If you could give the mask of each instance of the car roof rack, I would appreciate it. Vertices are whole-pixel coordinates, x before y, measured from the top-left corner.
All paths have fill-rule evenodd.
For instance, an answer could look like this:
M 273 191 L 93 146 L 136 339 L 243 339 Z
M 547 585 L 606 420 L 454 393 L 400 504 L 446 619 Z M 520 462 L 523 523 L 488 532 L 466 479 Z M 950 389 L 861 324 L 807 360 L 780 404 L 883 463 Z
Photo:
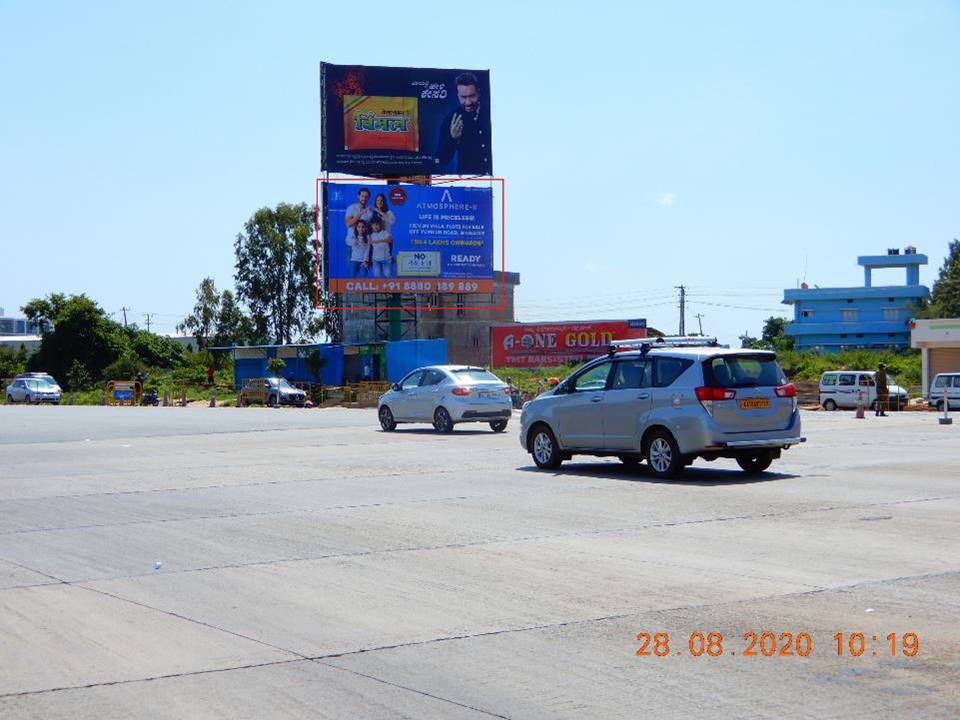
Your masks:
M 613 355 L 619 351 L 640 350 L 643 355 L 647 354 L 651 349 L 675 347 L 720 347 L 716 337 L 694 336 L 663 336 L 655 338 L 648 338 L 611 341 L 608 350 L 608 355 Z

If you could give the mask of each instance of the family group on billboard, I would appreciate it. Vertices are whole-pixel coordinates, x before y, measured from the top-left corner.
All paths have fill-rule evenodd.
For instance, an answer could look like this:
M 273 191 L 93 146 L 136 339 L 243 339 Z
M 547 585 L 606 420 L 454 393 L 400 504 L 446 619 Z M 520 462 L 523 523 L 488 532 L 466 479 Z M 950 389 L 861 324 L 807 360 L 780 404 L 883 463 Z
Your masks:
M 488 71 L 333 65 L 324 62 L 321 66 L 322 128 L 322 170 L 372 176 L 402 176 L 443 174 L 488 175 L 492 173 Z
M 392 229 L 396 221 L 396 216 L 387 203 L 387 196 L 383 193 L 378 193 L 371 206 L 370 202 L 371 192 L 368 188 L 362 188 L 358 191 L 357 200 L 346 209 L 345 220 L 347 231 L 346 244 L 350 250 L 349 265 L 351 277 L 391 277 L 394 262 Z

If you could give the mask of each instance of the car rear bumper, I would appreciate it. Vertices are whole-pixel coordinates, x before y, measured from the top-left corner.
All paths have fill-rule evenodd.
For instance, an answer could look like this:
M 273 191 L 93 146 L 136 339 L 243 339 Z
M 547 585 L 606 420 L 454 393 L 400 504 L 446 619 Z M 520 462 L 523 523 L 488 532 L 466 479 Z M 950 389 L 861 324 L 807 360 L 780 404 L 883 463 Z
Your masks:
M 513 412 L 509 409 L 502 410 L 466 410 L 461 415 L 461 420 L 486 420 L 509 419 Z
M 783 448 L 789 446 L 806 442 L 806 437 L 783 437 L 766 439 L 729 441 L 718 443 L 717 448 L 727 448 L 731 449 L 746 448 L 778 447 Z
M 509 398 L 505 396 L 502 402 L 444 402 L 454 422 L 487 421 L 502 419 L 509 419 L 512 415 L 512 408 Z

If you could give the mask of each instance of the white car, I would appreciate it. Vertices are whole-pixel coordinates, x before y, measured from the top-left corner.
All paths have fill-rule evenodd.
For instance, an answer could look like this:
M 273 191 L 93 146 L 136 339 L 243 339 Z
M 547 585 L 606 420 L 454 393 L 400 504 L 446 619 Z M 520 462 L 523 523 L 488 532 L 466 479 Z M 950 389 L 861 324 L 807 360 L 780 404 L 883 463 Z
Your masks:
M 928 393 L 927 401 L 929 406 L 935 407 L 940 411 L 944 410 L 945 398 L 950 410 L 960 408 L 960 373 L 941 373 L 936 375 L 930 386 Z
M 62 393 L 60 386 L 40 377 L 19 377 L 11 382 L 6 388 L 7 403 L 21 402 L 37 404 L 45 402 L 55 404 L 60 404 Z
M 488 422 L 493 432 L 504 432 L 512 413 L 512 399 L 507 384 L 483 368 L 460 365 L 438 365 L 419 368 L 411 372 L 380 398 L 378 404 L 378 418 L 384 431 L 393 431 L 399 423 L 419 422 L 432 423 L 437 432 L 450 433 L 456 424 L 470 422 Z
M 820 378 L 819 403 L 825 410 L 835 410 L 839 408 L 855 409 L 861 402 L 864 407 L 874 408 L 876 401 L 875 371 L 825 371 Z M 889 408 L 897 410 L 905 408 L 908 401 L 907 390 L 895 384 L 892 377 L 888 375 Z

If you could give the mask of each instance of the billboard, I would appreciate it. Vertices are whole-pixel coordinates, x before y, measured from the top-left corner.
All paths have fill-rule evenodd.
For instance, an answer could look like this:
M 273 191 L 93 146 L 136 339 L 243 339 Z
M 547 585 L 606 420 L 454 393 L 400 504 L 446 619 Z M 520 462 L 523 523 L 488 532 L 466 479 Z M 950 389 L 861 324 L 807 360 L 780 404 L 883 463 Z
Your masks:
M 321 63 L 321 170 L 363 176 L 407 177 L 419 175 L 490 175 L 492 171 L 489 70 L 402 68 Z
M 490 188 L 461 186 L 379 185 L 350 182 L 323 183 L 324 275 L 328 292 L 403 293 L 489 293 L 493 291 L 493 193 Z
M 592 321 L 536 324 L 491 325 L 491 366 L 496 367 L 532 367 L 553 366 L 574 362 L 582 362 L 596 357 L 606 351 L 611 341 L 648 337 L 645 319 L 616 321 Z

